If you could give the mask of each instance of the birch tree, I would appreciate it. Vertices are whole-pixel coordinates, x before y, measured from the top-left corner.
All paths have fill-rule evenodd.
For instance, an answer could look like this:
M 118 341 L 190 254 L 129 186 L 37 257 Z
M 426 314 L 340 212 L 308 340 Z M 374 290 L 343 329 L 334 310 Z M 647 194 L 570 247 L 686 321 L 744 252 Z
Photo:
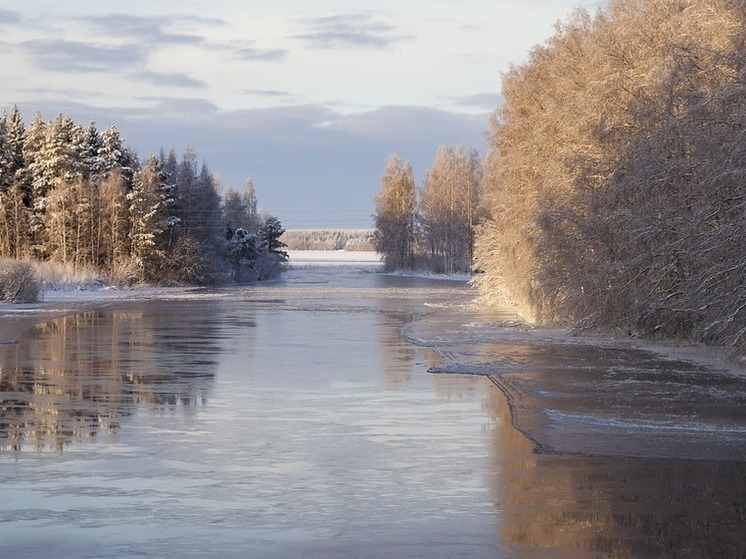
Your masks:
M 434 163 L 426 173 L 419 204 L 419 214 L 422 228 L 423 242 L 430 253 L 431 267 L 436 271 L 445 273 L 464 272 L 468 271 L 472 262 L 474 237 L 474 231 L 479 219 L 480 187 L 480 163 L 477 153 L 473 150 L 468 152 L 462 147 L 440 147 L 437 152 Z
M 489 297 L 504 293 L 531 318 L 619 329 L 633 334 L 683 336 L 735 347 L 746 348 L 746 302 L 743 260 L 744 237 L 742 171 L 746 164 L 740 144 L 744 120 L 745 22 L 743 3 L 727 0 L 613 0 L 594 16 L 578 10 L 545 44 L 534 48 L 527 63 L 510 71 L 503 80 L 504 106 L 493 117 L 485 185 L 490 218 L 480 231 L 477 247 L 478 262 L 485 272 L 479 283 Z
M 397 270 L 412 268 L 414 264 L 415 236 L 415 184 L 411 165 L 395 154 L 391 154 L 388 159 L 381 178 L 381 189 L 376 198 L 376 205 L 374 243 L 377 251 L 382 255 L 385 268 L 389 270 Z

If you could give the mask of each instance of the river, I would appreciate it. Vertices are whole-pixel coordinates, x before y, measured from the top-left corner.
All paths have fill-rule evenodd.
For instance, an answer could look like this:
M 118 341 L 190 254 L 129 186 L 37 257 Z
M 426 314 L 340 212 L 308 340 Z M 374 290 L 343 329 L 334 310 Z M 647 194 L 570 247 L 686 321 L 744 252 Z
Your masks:
M 461 282 L 383 275 L 369 264 L 321 265 L 300 263 L 274 284 L 170 292 L 145 298 L 117 299 L 84 311 L 68 311 L 24 326 L 0 344 L 0 558 L 174 557 L 341 558 L 564 558 L 742 557 L 746 556 L 746 426 L 744 377 L 609 344 L 537 336 L 507 313 L 479 310 L 472 288 Z

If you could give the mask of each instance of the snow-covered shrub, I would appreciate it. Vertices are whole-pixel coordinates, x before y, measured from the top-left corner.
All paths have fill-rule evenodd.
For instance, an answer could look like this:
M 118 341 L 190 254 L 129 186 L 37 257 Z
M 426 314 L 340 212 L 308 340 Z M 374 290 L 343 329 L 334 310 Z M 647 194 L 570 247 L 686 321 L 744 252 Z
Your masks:
M 39 300 L 41 289 L 41 284 L 31 264 L 27 262 L 19 261 L 8 259 L 0 259 L 0 302 L 19 303 L 31 303 Z

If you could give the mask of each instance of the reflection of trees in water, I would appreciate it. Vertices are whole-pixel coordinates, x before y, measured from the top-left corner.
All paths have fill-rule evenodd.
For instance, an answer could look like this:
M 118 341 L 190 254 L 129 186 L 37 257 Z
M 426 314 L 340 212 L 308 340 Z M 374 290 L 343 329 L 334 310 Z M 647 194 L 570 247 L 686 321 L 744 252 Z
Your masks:
M 395 390 L 409 388 L 412 379 L 413 369 L 416 359 L 416 347 L 404 341 L 399 334 L 399 326 L 412 318 L 404 314 L 391 313 L 385 316 L 378 330 L 381 361 L 387 388 Z
M 694 460 L 620 459 L 533 454 L 531 443 L 511 426 L 509 410 L 502 394 L 495 389 L 489 400 L 497 425 L 493 450 L 498 470 L 494 479 L 494 490 L 498 508 L 502 510 L 501 535 L 504 547 L 513 549 L 552 548 L 556 558 L 606 557 L 611 558 L 661 558 L 746 557 L 746 545 L 741 532 L 746 522 L 746 464 L 741 462 L 711 462 Z
M 160 412 L 189 414 L 194 407 L 204 402 L 213 382 L 216 365 L 215 328 L 204 321 L 195 319 L 187 309 L 164 311 L 156 307 L 145 310 L 108 310 L 90 311 L 44 322 L 23 338 L 21 344 L 0 347 L 0 450 L 60 450 L 70 442 L 117 432 L 122 418 L 132 415 L 138 407 Z

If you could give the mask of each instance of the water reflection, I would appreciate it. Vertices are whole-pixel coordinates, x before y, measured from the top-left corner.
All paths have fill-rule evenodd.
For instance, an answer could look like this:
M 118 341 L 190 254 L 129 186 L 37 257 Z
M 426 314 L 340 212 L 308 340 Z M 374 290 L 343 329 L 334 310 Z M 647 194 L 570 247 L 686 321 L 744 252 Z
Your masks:
M 0 346 L 0 451 L 49 450 L 60 451 L 72 441 L 104 435 L 111 436 L 120 428 L 121 420 L 142 407 L 156 413 L 191 413 L 191 409 L 205 401 L 212 385 L 215 372 L 215 327 L 207 321 L 194 320 L 187 304 L 167 313 L 158 312 L 156 302 L 120 309 L 88 311 L 43 322 L 22 338 L 23 343 Z
M 500 535 L 504 548 L 519 557 L 549 556 L 564 559 L 599 558 L 736 558 L 746 556 L 746 544 L 742 532 L 746 519 L 746 463 L 730 461 L 675 460 L 620 458 L 602 458 L 538 454 L 533 452 L 531 443 L 511 427 L 510 413 L 503 395 L 496 391 L 490 393 L 488 405 L 495 416 L 493 458 L 496 468 L 493 483 L 496 505 L 502 512 Z
M 466 373 L 502 366 L 502 373 L 522 376 L 522 402 L 539 411 L 577 409 L 585 378 L 606 387 L 620 384 L 643 401 L 650 386 L 639 355 L 606 353 L 604 359 L 617 365 L 596 371 L 596 357 L 567 348 L 499 342 L 494 327 L 465 314 L 456 324 L 452 307 L 423 305 L 469 301 L 469 290 L 442 284 L 422 286 L 413 280 L 386 280 L 371 275 L 308 270 L 294 272 L 301 281 L 206 292 L 176 300 L 126 304 L 49 321 L 17 336 L 21 344 L 0 346 L 0 557 L 160 557 L 383 558 L 559 559 L 746 556 L 740 530 L 746 522 L 745 464 L 738 462 L 591 457 L 535 453 L 532 442 L 512 427 L 513 418 L 503 395 L 487 376 L 426 374 L 442 360 Z M 678 389 L 698 371 L 661 372 L 657 376 Z M 425 338 L 437 349 L 410 346 L 397 335 L 403 326 L 409 338 Z M 434 308 L 446 313 L 404 326 L 402 320 L 431 313 Z M 592 390 L 584 409 L 608 408 Z M 729 385 L 716 388 L 734 394 Z

